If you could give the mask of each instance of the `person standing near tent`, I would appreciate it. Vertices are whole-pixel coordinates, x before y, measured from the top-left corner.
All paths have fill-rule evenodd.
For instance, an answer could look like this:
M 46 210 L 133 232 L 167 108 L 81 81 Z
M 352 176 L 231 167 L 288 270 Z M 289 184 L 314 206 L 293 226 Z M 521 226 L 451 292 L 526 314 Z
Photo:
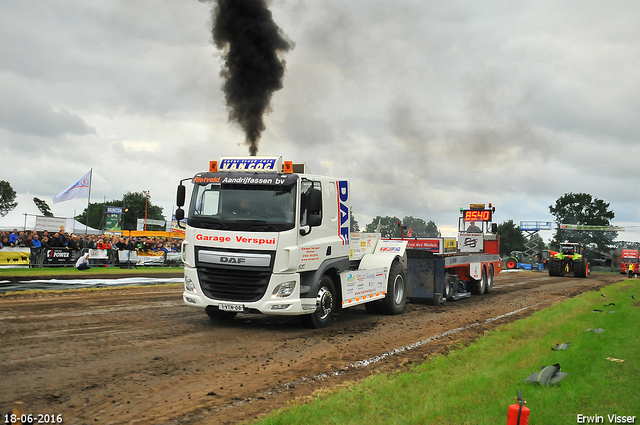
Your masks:
M 15 228 L 9 237 L 9 243 L 11 247 L 15 246 L 18 240 L 18 232 Z
M 40 257 L 39 262 L 39 266 L 42 268 L 47 251 L 53 247 L 50 244 L 50 239 L 48 235 L 45 230 L 45 233 L 42 238 L 41 243 L 41 250 L 42 254 Z
M 40 240 L 38 234 L 34 232 L 32 243 L 30 248 L 31 252 L 30 257 L 30 267 L 35 267 L 40 264 L 40 257 L 42 245 Z
M 69 247 L 69 243 L 68 239 L 65 234 L 65 231 L 63 226 L 60 227 L 60 231 L 58 234 L 58 239 L 59 241 L 61 246 L 67 248 L 65 249 L 70 249 Z
M 76 263 L 76 268 L 81 271 L 90 269 L 89 263 L 88 262 L 89 252 L 86 252 L 85 254 L 78 258 L 77 262 Z

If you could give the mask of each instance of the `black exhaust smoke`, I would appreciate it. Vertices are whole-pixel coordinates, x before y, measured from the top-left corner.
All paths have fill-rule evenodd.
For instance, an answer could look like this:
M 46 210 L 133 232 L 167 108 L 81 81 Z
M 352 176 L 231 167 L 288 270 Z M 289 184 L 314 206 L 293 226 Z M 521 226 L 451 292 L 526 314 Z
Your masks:
M 279 27 L 275 24 L 264 0 L 218 0 L 214 10 L 213 29 L 213 40 L 217 48 L 223 51 L 224 65 L 220 75 L 226 80 L 223 86 L 229 114 L 229 121 L 236 121 L 243 129 L 246 136 L 246 143 L 252 156 L 257 154 L 259 140 L 265 128 L 263 114 L 269 111 L 272 94 L 283 87 L 282 83 L 286 64 L 279 56 L 293 48 L 293 43 L 288 40 Z

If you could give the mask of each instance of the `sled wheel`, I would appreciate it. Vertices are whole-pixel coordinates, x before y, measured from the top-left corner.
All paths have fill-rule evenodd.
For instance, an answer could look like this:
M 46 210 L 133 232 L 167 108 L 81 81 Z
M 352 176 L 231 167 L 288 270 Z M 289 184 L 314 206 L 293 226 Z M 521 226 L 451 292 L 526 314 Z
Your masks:
M 445 299 L 449 300 L 452 299 L 452 290 L 449 275 L 450 274 L 446 273 L 444 279 L 444 295 Z
M 493 264 L 489 265 L 489 270 L 487 274 L 487 278 L 486 282 L 485 293 L 490 293 L 493 289 L 494 271 Z
M 486 287 L 486 281 L 487 277 L 486 272 L 486 268 L 482 268 L 481 276 L 480 280 L 476 280 L 472 278 L 470 278 L 471 282 L 471 285 L 472 293 L 476 295 L 481 295 L 485 293 Z

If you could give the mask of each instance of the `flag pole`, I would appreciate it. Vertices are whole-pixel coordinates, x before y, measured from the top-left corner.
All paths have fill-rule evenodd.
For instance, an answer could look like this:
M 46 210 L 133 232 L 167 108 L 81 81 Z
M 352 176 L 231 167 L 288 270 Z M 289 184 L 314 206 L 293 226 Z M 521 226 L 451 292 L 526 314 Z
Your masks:
M 90 172 L 90 181 L 88 199 L 87 209 L 87 213 L 85 223 L 85 236 L 88 232 L 88 228 L 89 212 L 90 200 L 92 183 L 93 181 L 92 175 L 92 171 L 93 169 L 91 167 Z M 75 221 L 75 216 L 74 218 L 74 223 Z

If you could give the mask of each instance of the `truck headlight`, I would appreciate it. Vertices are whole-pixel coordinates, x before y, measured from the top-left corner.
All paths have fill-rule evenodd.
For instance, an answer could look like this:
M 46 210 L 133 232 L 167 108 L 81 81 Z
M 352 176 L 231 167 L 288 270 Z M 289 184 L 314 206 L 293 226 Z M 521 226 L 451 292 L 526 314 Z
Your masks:
M 296 283 L 295 281 L 288 281 L 280 284 L 276 286 L 270 298 L 281 298 L 290 296 L 294 291 Z
M 189 277 L 185 276 L 185 282 L 184 282 L 186 290 L 194 293 L 196 292 L 196 288 L 194 283 Z

